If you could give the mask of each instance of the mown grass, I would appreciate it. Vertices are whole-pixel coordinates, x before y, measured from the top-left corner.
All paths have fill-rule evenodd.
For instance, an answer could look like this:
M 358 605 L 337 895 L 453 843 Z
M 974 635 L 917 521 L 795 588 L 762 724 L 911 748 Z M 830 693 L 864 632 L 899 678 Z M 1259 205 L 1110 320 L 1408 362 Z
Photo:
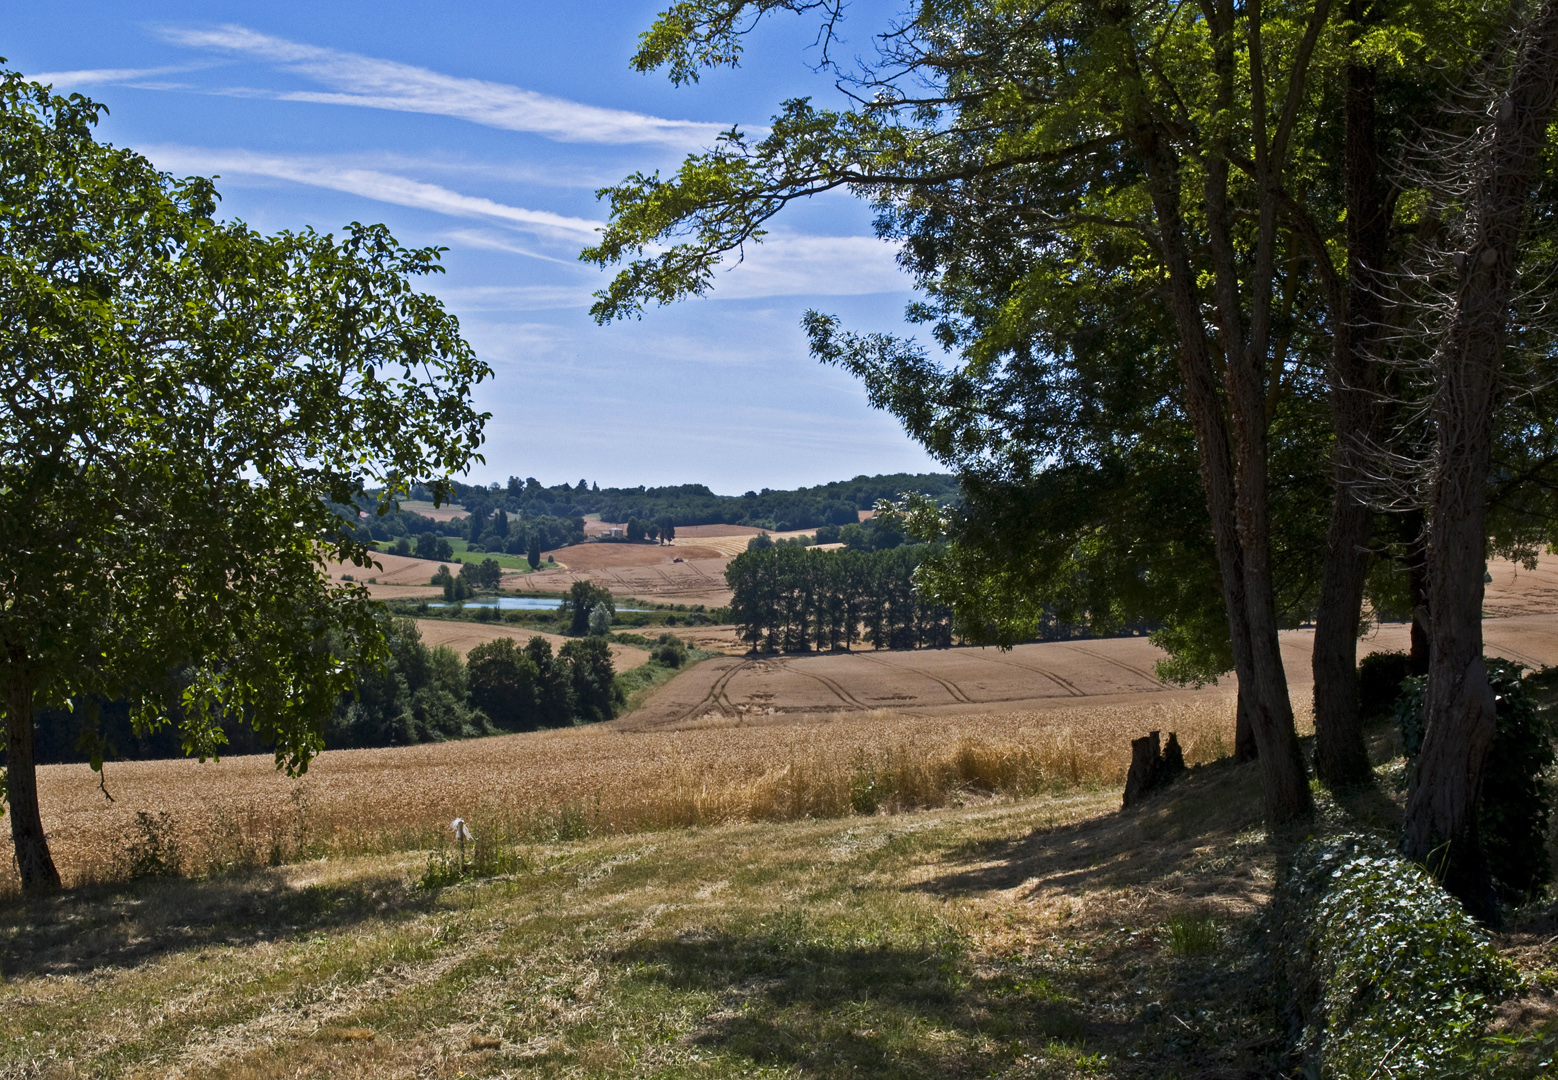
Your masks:
M 167 878 L 81 888 L 57 897 L 0 904 L 0 1075 L 74 1077 L 688 1077 L 1197 1077 L 1287 1075 L 1286 1027 L 1265 996 L 1250 932 L 1284 852 L 1302 838 L 1267 834 L 1260 825 L 1256 766 L 1210 765 L 1124 814 L 1114 789 L 1047 790 L 1026 798 L 967 797 L 965 805 L 910 813 L 772 822 L 739 821 L 631 834 L 598 834 L 583 807 L 559 807 L 522 821 L 479 820 L 464 874 L 450 846 L 381 856 L 333 857 L 205 879 Z M 1503 1013 L 1509 1031 L 1529 1029 L 1551 1015 L 1554 911 L 1529 912 L 1506 944 L 1532 978 L 1532 991 Z M 1381 791 L 1349 801 L 1324 800 L 1314 828 L 1393 828 L 1393 800 Z
M 1170 947 L 1167 926 L 1177 911 L 1215 912 L 1220 925 L 1238 926 L 1264 897 L 1272 853 L 1264 838 L 1237 840 L 1255 811 L 1247 770 L 1203 770 L 1178 798 L 1120 816 L 1115 792 L 1077 791 L 893 817 L 741 824 L 545 843 L 499 837 L 509 863 L 488 865 L 494 875 L 425 889 L 427 853 L 307 863 L 202 881 L 166 879 L 88 888 L 45 901 L 13 902 L 0 913 L 0 1071 L 6 1075 L 283 1077 L 310 1076 L 899 1077 L 1162 1076 L 1257 1063 L 1271 1038 L 1266 1020 L 1240 987 L 1242 957 L 1220 937 L 1212 950 L 1187 956 Z M 1234 861 L 1205 869 L 1212 851 L 1231 851 Z

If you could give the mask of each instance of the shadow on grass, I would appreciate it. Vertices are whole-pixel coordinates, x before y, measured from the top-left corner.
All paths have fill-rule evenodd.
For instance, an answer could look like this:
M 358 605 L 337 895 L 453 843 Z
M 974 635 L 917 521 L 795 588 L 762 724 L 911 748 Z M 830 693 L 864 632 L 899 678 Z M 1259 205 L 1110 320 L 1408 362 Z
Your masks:
M 714 998 L 702 1025 L 683 1041 L 723 1063 L 795 1069 L 807 1077 L 863 1076 L 932 1077 L 997 1074 L 1027 1055 L 1077 1059 L 1091 1029 L 1078 1005 L 1056 989 L 1060 976 L 1024 961 L 976 971 L 965 941 L 947 932 L 889 932 L 877 943 L 859 932 L 784 913 L 744 930 L 642 943 L 614 958 L 629 971 L 623 993 L 640 999 L 643 1009 L 662 1008 L 669 997 L 691 993 Z
M 15 899 L 0 905 L 0 977 L 80 973 L 106 967 L 129 967 L 192 948 L 206 946 L 240 946 L 346 927 L 371 919 L 407 919 L 430 908 L 437 894 L 410 887 L 400 875 L 360 878 L 347 882 L 294 887 L 279 870 L 257 870 L 208 880 L 173 878 L 150 879 L 124 884 L 86 886 L 47 897 Z
M 920 883 L 921 890 L 944 895 L 1018 889 L 1028 898 L 1052 890 L 1074 894 L 1096 889 L 1149 886 L 1176 875 L 1186 877 L 1176 888 L 1194 893 L 1228 892 L 1230 899 L 1253 906 L 1260 901 L 1260 890 L 1253 888 L 1251 857 L 1265 849 L 1257 765 L 1239 765 L 1228 760 L 1196 768 L 1182 780 L 1129 810 L 1040 830 L 1024 836 L 973 842 L 949 852 L 945 860 L 953 869 Z M 1211 857 L 1211 850 L 1226 852 L 1235 837 L 1250 830 L 1259 840 L 1234 857 Z

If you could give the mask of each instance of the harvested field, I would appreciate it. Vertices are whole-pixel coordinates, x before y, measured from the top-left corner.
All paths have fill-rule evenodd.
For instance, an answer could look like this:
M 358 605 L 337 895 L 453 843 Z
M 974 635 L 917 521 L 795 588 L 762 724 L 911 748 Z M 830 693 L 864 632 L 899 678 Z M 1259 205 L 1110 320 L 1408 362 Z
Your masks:
M 684 559 L 682 563 L 670 562 L 677 555 L 673 554 L 660 564 L 586 570 L 570 568 L 537 571 L 524 577 L 521 584 L 525 590 L 546 593 L 566 593 L 576 581 L 586 580 L 607 588 L 618 598 L 636 597 L 656 602 L 719 607 L 729 604 L 732 595 L 723 575 L 730 559 L 724 557 Z M 672 553 L 674 548 L 668 547 L 659 550 Z M 604 548 L 627 545 L 599 545 Z
M 570 639 L 564 636 L 496 623 L 490 623 L 429 619 L 415 620 L 427 647 L 446 645 L 464 657 L 474 646 L 500 638 L 511 638 L 522 645 L 534 637 L 545 638 L 552 646 L 555 654 Z M 647 650 L 624 644 L 613 643 L 609 646 L 614 664 L 619 672 L 638 666 L 648 661 L 649 655 Z
M 1165 655 L 1144 637 L 1020 645 L 1005 654 L 992 647 L 772 656 L 737 655 L 713 659 L 662 688 L 643 708 L 618 723 L 645 729 L 679 726 L 719 718 L 758 718 L 888 708 L 902 713 L 956 715 L 1015 708 L 1048 709 L 1085 699 L 1112 702 L 1162 697 L 1166 700 L 1234 693 L 1235 681 L 1229 677 L 1220 686 L 1189 691 L 1157 682 L 1153 665 Z M 1484 630 L 1487 652 L 1537 668 L 1558 664 L 1558 615 L 1533 615 L 1487 621 Z M 1280 635 L 1294 709 L 1304 710 L 1312 691 L 1312 630 L 1294 630 Z M 1409 649 L 1409 629 L 1404 623 L 1379 626 L 1360 643 L 1360 653 Z
M 327 575 L 333 580 L 341 580 L 344 575 L 350 575 L 356 582 L 365 583 L 371 578 L 376 578 L 375 582 L 368 585 L 369 594 L 376 599 L 415 598 L 442 596 L 441 590 L 430 585 L 430 580 L 440 565 L 450 565 L 452 573 L 458 569 L 455 565 L 379 552 L 372 554 L 372 559 L 378 566 L 358 567 L 352 564 L 332 561 L 326 564 Z
M 683 546 L 597 542 L 571 546 L 546 553 L 568 570 L 580 572 L 654 566 L 671 566 L 678 557 L 684 561 L 691 559 L 708 560 L 722 558 L 724 553 L 711 546 Z
M 745 551 L 752 537 L 765 531 L 774 540 L 784 540 L 802 536 L 815 536 L 815 530 L 801 530 L 781 532 L 753 529 L 739 534 L 684 536 L 683 530 L 679 528 L 675 539 L 671 543 L 676 546 L 691 545 L 716 549 L 719 553 L 727 557 L 733 557 Z M 711 526 L 707 528 L 735 528 L 730 526 Z
M 400 505 L 403 510 L 411 511 L 435 521 L 446 522 L 465 515 L 465 510 L 461 507 L 447 503 L 441 506 L 436 506 L 430 501 L 403 501 Z
M 1558 559 L 1549 558 L 1532 570 L 1527 570 L 1515 563 L 1505 560 L 1490 560 L 1488 571 L 1493 580 L 1485 586 L 1484 612 L 1487 617 L 1498 618 L 1509 616 L 1537 614 L 1558 611 Z
M 712 537 L 750 537 L 766 531 L 757 527 L 728 524 L 708 524 L 710 525 L 676 526 L 676 540 L 697 539 Z
M 43 767 L 39 775 L 44 821 L 68 881 L 113 875 L 138 811 L 169 815 L 162 828 L 179 841 L 182 864 L 193 869 L 283 858 L 303 847 L 340 853 L 430 844 L 453 816 L 525 824 L 570 815 L 606 832 L 723 821 L 829 816 L 858 810 L 863 789 L 882 806 L 940 806 L 968 791 L 1019 793 L 1055 785 L 1118 784 L 1129 761 L 1129 740 L 1150 730 L 1177 731 L 1191 762 L 1216 759 L 1232 744 L 1234 683 L 1189 690 L 1160 686 L 1151 675 L 1155 649 L 1143 638 L 1034 644 L 1011 651 L 964 649 L 710 660 L 665 685 L 640 712 L 594 727 L 384 750 L 326 752 L 298 782 L 277 775 L 269 757 L 108 764 L 107 783 L 117 802 L 107 803 L 86 765 Z M 1487 621 L 1487 651 L 1537 666 L 1558 663 L 1558 615 L 1537 613 Z M 1281 639 L 1295 708 L 1306 728 L 1311 631 L 1291 631 Z M 490 624 L 425 622 L 426 633 L 530 636 L 529 631 Z M 1387 624 L 1361 643 L 1360 652 L 1406 647 L 1407 627 Z

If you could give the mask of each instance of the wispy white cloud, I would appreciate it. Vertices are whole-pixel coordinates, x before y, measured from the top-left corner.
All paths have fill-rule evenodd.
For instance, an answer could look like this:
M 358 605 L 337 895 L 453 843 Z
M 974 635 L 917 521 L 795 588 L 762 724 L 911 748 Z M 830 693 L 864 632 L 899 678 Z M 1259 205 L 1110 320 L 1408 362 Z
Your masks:
M 121 84 L 136 85 L 163 75 L 185 73 L 211 66 L 203 63 L 147 68 L 99 68 L 37 73 L 27 76 L 33 81 L 58 87 L 71 87 L 110 84 Z
M 748 247 L 745 261 L 730 261 L 716 273 L 709 299 L 746 300 L 785 296 L 854 296 L 909 291 L 913 281 L 895 264 L 897 246 L 869 237 L 823 237 L 778 233 Z M 595 281 L 539 286 L 481 286 L 448 291 L 441 295 L 472 311 L 522 311 L 589 307 L 594 301 L 593 292 L 604 284 L 603 276 Z M 449 235 L 452 242 L 528 256 L 537 254 L 523 246 L 506 242 L 502 237 L 463 230 Z
M 546 236 L 575 242 L 594 238 L 602 222 L 507 205 L 484 197 L 466 195 L 438 186 L 384 171 L 341 164 L 328 159 L 258 153 L 244 150 L 219 150 L 174 146 L 143 147 L 143 152 L 161 168 L 178 173 L 235 176 L 259 176 L 344 192 L 379 201 L 464 218 L 498 220 Z
M 439 289 L 439 295 L 449 303 L 464 311 L 511 312 L 565 309 L 587 307 L 592 301 L 592 287 L 587 284 L 567 285 L 553 284 L 526 286 L 481 286 Z
M 511 236 L 484 230 L 461 229 L 452 231 L 445 236 L 451 246 L 457 246 L 504 252 L 575 267 L 580 266 L 577 259 L 560 258 L 538 252 L 529 246 L 515 242 Z
M 166 39 L 187 47 L 239 55 L 270 62 L 327 88 L 323 90 L 260 92 L 279 100 L 334 104 L 455 117 L 491 127 L 539 134 L 558 141 L 613 144 L 656 143 L 685 147 L 710 144 L 722 129 L 722 125 L 670 120 L 633 112 L 589 105 L 496 82 L 452 76 L 417 66 L 289 41 L 232 24 L 209 29 L 165 29 Z

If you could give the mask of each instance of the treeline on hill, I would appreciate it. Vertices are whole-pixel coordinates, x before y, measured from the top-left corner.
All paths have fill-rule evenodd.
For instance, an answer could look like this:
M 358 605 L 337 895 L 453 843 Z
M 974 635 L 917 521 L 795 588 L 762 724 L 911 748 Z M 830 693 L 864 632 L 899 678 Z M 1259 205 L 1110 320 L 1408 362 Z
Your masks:
M 602 520 L 637 524 L 629 539 L 640 540 L 682 526 L 733 524 L 779 531 L 855 525 L 861 510 L 870 510 L 879 499 L 894 499 L 912 491 L 951 505 L 960 499 L 956 479 L 942 474 L 887 474 L 792 490 L 748 492 L 741 496 L 720 496 L 701 484 L 654 488 L 600 488 L 585 482 L 544 487 L 537 479 L 511 477 L 506 485 L 454 485 L 454 502 L 468 513 L 443 523 L 408 509 L 378 517 L 369 501 L 334 507 L 355 538 L 396 555 L 450 561 L 455 553 L 445 537 L 466 540 L 470 550 L 530 556 L 534 564 L 542 552 L 584 542 L 584 515 L 599 514 Z M 433 492 L 419 485 L 409 492 L 412 501 L 430 500 Z
M 561 517 L 537 513 L 510 513 L 502 507 L 494 508 L 479 500 L 469 515 L 442 522 L 407 509 L 380 516 L 374 513 L 366 498 L 360 506 L 340 505 L 333 507 L 355 539 L 393 554 L 431 560 L 450 561 L 455 555 L 448 538 L 466 540 L 470 550 L 537 556 L 541 552 L 584 542 L 583 516 Z M 419 486 L 410 492 L 413 499 L 431 499 L 431 492 Z
M 537 635 L 523 646 L 506 637 L 476 646 L 465 660 L 447 646 L 426 646 L 413 619 L 392 619 L 386 630 L 391 655 L 386 668 L 358 670 L 355 693 L 344 693 L 324 731 L 326 749 L 386 747 L 610 720 L 625 703 L 605 637 L 593 636 L 567 641 L 555 654 L 548 640 Z M 103 747 L 109 759 L 163 759 L 183 756 L 178 724 L 171 722 L 144 736 L 134 732 L 125 702 L 85 701 L 72 709 L 52 708 L 39 711 L 36 733 L 37 760 L 44 763 L 79 762 L 91 756 L 93 742 Z M 247 724 L 230 725 L 224 755 L 269 752 Z
M 499 511 L 522 516 L 527 523 L 539 517 L 573 518 L 596 513 L 605 521 L 626 522 L 634 518 L 647 523 L 669 520 L 676 526 L 734 524 L 780 531 L 856 523 L 859 510 L 870 510 L 879 499 L 895 499 L 907 492 L 921 493 L 944 503 L 956 503 L 960 494 L 955 478 L 940 474 L 886 474 L 791 490 L 749 491 L 740 496 L 718 496 L 702 483 L 653 488 L 599 488 L 583 481 L 546 488 L 533 478 L 511 477 L 506 486 L 481 487 L 455 484 L 456 501 L 474 514 L 490 518 Z
M 925 601 L 914 587 L 913 573 L 927 549 L 926 545 L 901 546 L 878 550 L 830 550 L 758 542 L 730 562 L 725 579 L 734 593 L 730 609 L 740 637 L 755 649 L 789 652 L 849 649 L 863 641 L 878 649 L 946 648 L 953 644 L 952 608 Z

